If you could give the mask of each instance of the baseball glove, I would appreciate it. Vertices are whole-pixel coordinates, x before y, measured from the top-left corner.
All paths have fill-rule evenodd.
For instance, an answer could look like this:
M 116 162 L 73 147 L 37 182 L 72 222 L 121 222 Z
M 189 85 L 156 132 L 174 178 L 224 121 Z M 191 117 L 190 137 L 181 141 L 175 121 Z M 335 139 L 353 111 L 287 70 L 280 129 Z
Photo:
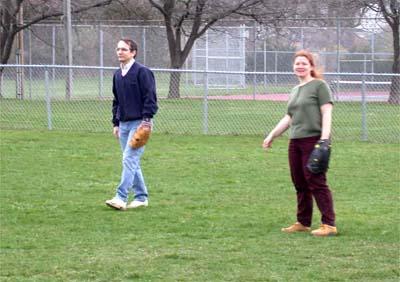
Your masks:
M 141 147 L 145 145 L 149 139 L 152 131 L 151 122 L 147 122 L 143 121 L 136 130 L 129 142 L 128 144 L 131 148 L 136 149 Z
M 327 139 L 321 139 L 316 143 L 307 163 L 307 168 L 311 173 L 316 174 L 322 173 L 327 171 L 328 170 L 330 157 L 331 147 L 330 141 Z

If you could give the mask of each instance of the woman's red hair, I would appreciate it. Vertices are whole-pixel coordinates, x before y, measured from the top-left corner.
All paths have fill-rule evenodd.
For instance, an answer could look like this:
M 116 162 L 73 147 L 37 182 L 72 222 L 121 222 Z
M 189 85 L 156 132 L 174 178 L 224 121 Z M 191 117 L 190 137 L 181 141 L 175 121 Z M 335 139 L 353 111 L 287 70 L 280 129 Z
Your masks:
M 317 79 L 323 79 L 323 76 L 320 69 L 316 67 L 314 56 L 313 57 L 312 53 L 306 50 L 300 50 L 296 52 L 294 56 L 294 59 L 301 56 L 307 58 L 307 59 L 312 67 L 313 67 L 313 70 L 311 70 L 311 76 Z

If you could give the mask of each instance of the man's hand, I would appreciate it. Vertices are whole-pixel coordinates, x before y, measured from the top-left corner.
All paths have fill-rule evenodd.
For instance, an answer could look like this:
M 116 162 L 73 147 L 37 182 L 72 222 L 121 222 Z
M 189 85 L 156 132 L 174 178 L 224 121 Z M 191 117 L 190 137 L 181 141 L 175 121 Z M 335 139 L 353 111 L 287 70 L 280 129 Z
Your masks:
M 141 147 L 145 145 L 150 137 L 152 129 L 152 124 L 151 120 L 144 119 L 138 127 L 132 137 L 128 144 L 131 148 L 136 149 Z
M 113 129 L 113 134 L 118 140 L 119 138 L 119 127 L 118 126 L 114 126 Z
M 140 127 L 149 127 L 151 131 L 152 129 L 152 123 L 150 119 L 144 119 L 139 126 Z

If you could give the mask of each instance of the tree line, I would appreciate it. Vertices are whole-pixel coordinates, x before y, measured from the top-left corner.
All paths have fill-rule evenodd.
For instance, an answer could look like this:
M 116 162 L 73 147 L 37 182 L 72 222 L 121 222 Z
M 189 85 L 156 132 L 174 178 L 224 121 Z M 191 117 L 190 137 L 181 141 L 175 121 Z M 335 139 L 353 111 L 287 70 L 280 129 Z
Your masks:
M 303 1 L 295 0 L 283 0 L 279 1 L 267 0 L 173 0 L 70 0 L 74 19 L 83 21 L 88 20 L 107 21 L 111 20 L 138 21 L 148 22 L 153 21 L 161 22 L 165 27 L 171 69 L 181 69 L 196 41 L 209 29 L 224 20 L 237 20 L 250 19 L 268 28 L 274 28 L 293 19 L 309 26 L 331 26 L 335 19 L 342 17 L 353 19 L 345 24 L 349 26 L 358 26 L 363 17 L 372 11 L 377 18 L 382 17 L 391 30 L 393 39 L 393 58 L 392 73 L 400 73 L 400 41 L 399 37 L 400 9 L 400 1 L 396 0 L 328 0 L 324 1 L 314 0 Z M 7 64 L 18 33 L 23 30 L 29 28 L 34 24 L 48 20 L 54 20 L 63 21 L 63 0 L 3 0 L 0 4 L 0 64 Z M 391 90 L 388 103 L 400 104 L 400 77 L 392 76 Z M 169 98 L 175 98 L 180 97 L 179 89 L 180 79 L 180 73 L 173 72 L 170 79 Z M 4 70 L 0 68 L 0 76 Z M 182 37 L 187 38 L 183 43 Z

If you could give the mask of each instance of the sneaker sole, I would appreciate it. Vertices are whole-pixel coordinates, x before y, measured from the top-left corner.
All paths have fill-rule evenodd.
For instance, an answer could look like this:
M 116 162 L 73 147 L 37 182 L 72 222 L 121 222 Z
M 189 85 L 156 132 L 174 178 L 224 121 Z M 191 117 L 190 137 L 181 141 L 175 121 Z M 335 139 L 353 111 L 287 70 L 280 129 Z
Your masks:
M 281 228 L 281 232 L 289 234 L 294 233 L 305 232 L 309 233 L 307 232 L 311 232 L 311 229 L 307 230 L 301 230 L 289 231 L 282 229 Z
M 126 209 L 127 208 L 124 208 L 120 206 L 115 206 L 109 203 L 106 203 L 106 205 L 116 210 L 118 210 L 122 211 Z
M 323 235 L 315 234 L 311 234 L 312 236 L 319 237 L 330 237 L 337 236 L 337 233 L 328 233 L 330 234 Z
M 146 205 L 139 205 L 141 206 L 133 207 L 129 207 L 128 205 L 127 209 L 132 209 L 145 208 L 148 206 Z

